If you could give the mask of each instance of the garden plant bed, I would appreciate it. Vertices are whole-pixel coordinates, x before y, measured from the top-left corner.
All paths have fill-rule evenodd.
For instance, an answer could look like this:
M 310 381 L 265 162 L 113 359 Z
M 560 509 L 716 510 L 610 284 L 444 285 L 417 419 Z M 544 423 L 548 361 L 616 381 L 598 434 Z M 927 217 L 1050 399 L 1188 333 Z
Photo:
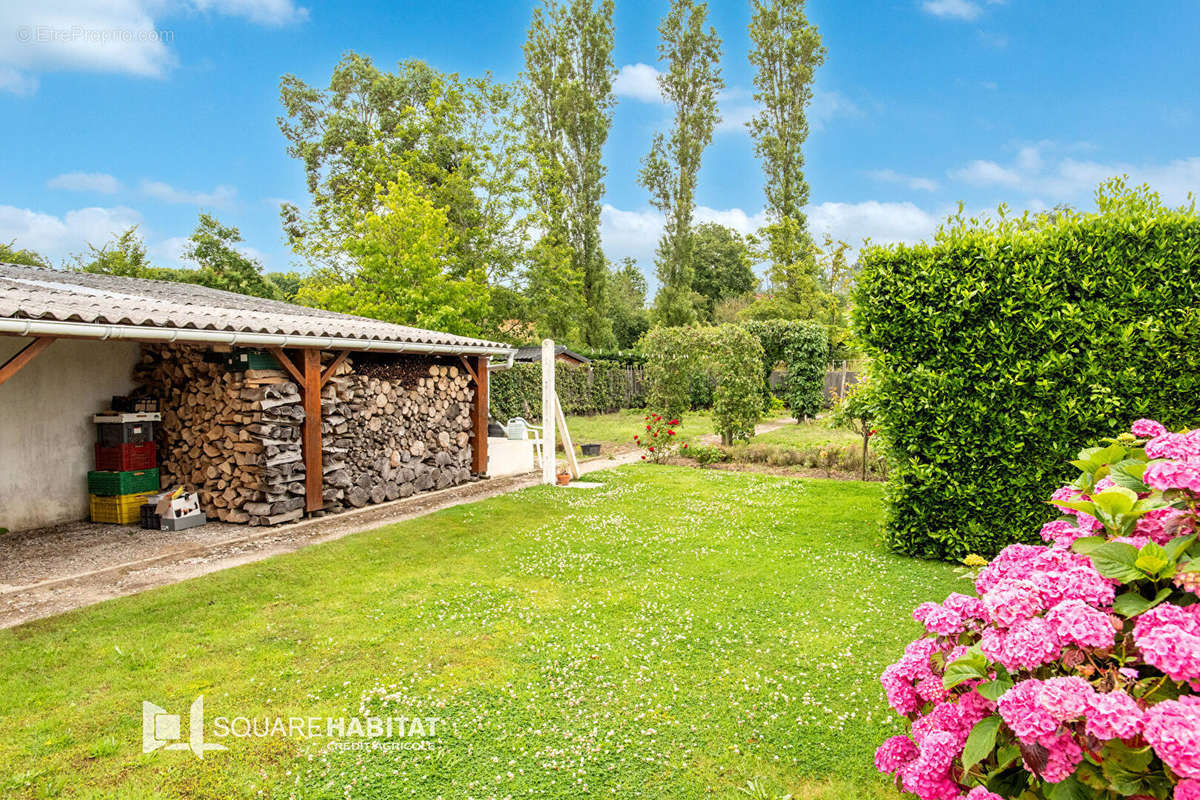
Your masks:
M 890 656 L 918 631 L 908 612 L 920 599 L 958 586 L 952 566 L 893 557 L 877 545 L 881 487 L 851 482 L 789 480 L 749 474 L 640 465 L 598 474 L 604 486 L 582 493 L 539 486 L 0 632 L 0 653 L 9 668 L 0 680 L 6 735 L 0 746 L 4 796 L 251 797 L 555 797 L 735 797 L 749 779 L 802 798 L 896 797 L 871 764 L 874 744 L 898 730 L 876 678 Z M 198 759 L 186 752 L 141 753 L 140 706 L 145 699 L 178 714 L 203 693 L 207 715 L 353 716 L 378 705 L 379 689 L 399 697 L 387 713 L 434 715 L 446 721 L 429 753 L 306 755 L 320 746 L 292 738 L 228 739 L 229 750 Z

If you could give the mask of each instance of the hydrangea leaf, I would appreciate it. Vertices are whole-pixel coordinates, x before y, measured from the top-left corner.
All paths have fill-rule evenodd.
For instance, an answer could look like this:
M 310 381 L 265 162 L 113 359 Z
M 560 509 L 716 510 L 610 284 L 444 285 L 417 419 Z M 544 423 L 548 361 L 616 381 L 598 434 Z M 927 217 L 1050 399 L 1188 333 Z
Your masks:
M 989 755 L 995 747 L 997 735 L 1001 724 L 1001 718 L 997 715 L 991 715 L 978 722 L 971 731 L 965 743 L 962 758 L 963 770 L 969 770 Z
M 1171 588 L 1163 588 L 1152 599 L 1146 598 L 1136 592 L 1127 592 L 1117 596 L 1114 601 L 1113 606 L 1114 612 L 1127 618 L 1131 618 L 1147 611 L 1164 601 L 1171 593 Z
M 1147 578 L 1146 574 L 1135 566 L 1139 551 L 1131 545 L 1125 543 L 1111 541 L 1098 546 L 1088 554 L 1095 569 L 1104 577 L 1126 583 Z

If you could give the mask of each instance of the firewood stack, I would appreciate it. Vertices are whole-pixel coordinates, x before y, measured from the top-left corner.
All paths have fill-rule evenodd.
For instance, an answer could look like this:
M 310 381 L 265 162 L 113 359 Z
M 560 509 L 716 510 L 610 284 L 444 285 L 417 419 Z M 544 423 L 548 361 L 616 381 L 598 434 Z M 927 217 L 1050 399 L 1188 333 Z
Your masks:
M 471 449 L 469 444 L 470 402 L 475 391 L 467 375 L 458 366 L 425 362 L 424 375 L 414 376 L 415 358 L 388 370 L 372 364 L 364 373 L 348 372 L 329 381 L 323 397 L 323 432 L 325 471 L 325 498 L 331 511 L 405 497 L 423 490 L 444 488 L 470 480 Z
M 134 376 L 143 394 L 159 398 L 163 416 L 158 443 L 164 485 L 183 485 L 199 494 L 202 508 L 211 517 L 227 522 L 272 525 L 299 519 L 304 514 L 305 472 L 300 441 L 304 413 L 299 386 L 282 370 L 231 371 L 205 347 L 188 345 L 146 345 Z M 408 496 L 422 490 L 448 487 L 470 479 L 470 403 L 475 389 L 460 367 L 404 356 L 382 364 L 377 360 L 365 363 L 360 374 L 347 358 L 322 392 L 324 498 L 327 512 Z

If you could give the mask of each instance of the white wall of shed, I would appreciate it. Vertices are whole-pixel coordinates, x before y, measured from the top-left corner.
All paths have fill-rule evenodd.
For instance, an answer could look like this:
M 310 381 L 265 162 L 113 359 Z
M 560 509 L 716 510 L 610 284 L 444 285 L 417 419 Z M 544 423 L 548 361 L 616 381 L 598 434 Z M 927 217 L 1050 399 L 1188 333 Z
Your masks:
M 58 339 L 0 387 L 0 526 L 16 531 L 88 518 L 89 512 L 86 473 L 93 468 L 96 433 L 90 416 L 108 407 L 112 396 L 126 394 L 133 388 L 132 371 L 139 358 L 140 347 L 137 343 Z M 0 336 L 0 364 L 31 342 L 29 338 Z

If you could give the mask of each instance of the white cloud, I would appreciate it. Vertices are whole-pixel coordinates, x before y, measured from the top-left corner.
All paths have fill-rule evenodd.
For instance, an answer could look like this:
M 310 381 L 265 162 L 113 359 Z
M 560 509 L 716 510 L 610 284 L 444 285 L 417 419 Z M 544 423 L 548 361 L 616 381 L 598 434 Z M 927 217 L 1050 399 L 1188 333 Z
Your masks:
M 748 133 L 747 124 L 755 115 L 760 108 L 755 105 L 737 105 L 721 109 L 721 119 L 715 130 L 720 133 Z
M 175 42 L 175 32 L 160 21 L 164 17 L 195 11 L 241 17 L 260 25 L 280 25 L 305 19 L 308 11 L 295 5 L 292 0 L 43 0 L 37 3 L 0 2 L 0 33 L 9 38 L 0 49 L 0 90 L 29 95 L 38 88 L 37 74 L 49 71 L 89 71 L 159 79 L 177 62 L 170 46 Z
M 924 0 L 921 7 L 928 13 L 939 17 L 966 20 L 974 20 L 981 15 L 982 9 L 975 3 L 970 0 Z
M 191 191 L 179 189 L 164 182 L 158 181 L 143 180 L 140 185 L 141 192 L 147 196 L 167 203 L 222 207 L 229 205 L 236 196 L 236 191 L 233 187 L 226 185 L 220 185 L 210 192 Z
M 172 267 L 191 266 L 186 264 L 183 259 L 183 253 L 188 241 L 188 237 L 174 236 L 162 240 L 147 246 L 147 251 L 151 261 L 157 265 Z
M 59 175 L 46 182 L 48 187 L 62 190 L 113 194 L 121 190 L 121 184 L 114 176 L 103 173 L 70 172 Z
M 810 229 L 819 242 L 826 233 L 851 245 L 851 258 L 855 257 L 864 239 L 868 238 L 875 244 L 898 242 L 912 243 L 931 236 L 952 209 L 948 208 L 932 212 L 910 203 L 868 201 L 860 203 L 823 203 L 806 208 Z M 663 230 L 663 216 L 653 209 L 626 211 L 607 204 L 602 209 L 601 232 L 605 254 L 613 260 L 631 256 L 645 267 L 653 263 L 655 251 Z M 696 223 L 715 222 L 732 228 L 743 234 L 753 233 L 766 223 L 766 212 L 749 213 L 740 208 L 718 209 L 698 206 L 695 215 Z
M 308 20 L 309 12 L 307 8 L 297 6 L 290 0 L 191 0 L 195 7 L 201 11 L 245 18 L 249 21 L 258 24 L 272 26 L 280 26 Z
M 866 175 L 881 182 L 901 184 L 912 190 L 919 191 L 936 191 L 940 185 L 932 179 L 899 173 L 891 169 L 882 170 L 868 171 Z
M 862 116 L 863 112 L 855 103 L 836 91 L 827 91 L 815 90 L 809 109 L 808 115 L 810 126 L 815 130 L 822 130 L 829 122 L 838 117 L 855 117 Z
M 29 95 L 35 93 L 39 85 L 37 78 L 22 72 L 12 67 L 0 64 L 0 91 L 7 92 L 18 95 Z
M 1022 178 L 1015 170 L 1004 167 L 994 161 L 980 160 L 975 160 L 960 168 L 949 172 L 950 177 L 975 185 L 996 185 L 1014 187 L 1021 185 Z
M 822 131 L 834 118 L 862 116 L 863 112 L 857 105 L 839 92 L 815 90 L 807 114 L 811 130 Z M 747 131 L 746 124 L 762 108 L 758 104 L 741 101 L 724 105 L 721 110 L 722 118 L 716 131 L 726 133 Z M 740 100 L 749 94 L 745 92 L 736 91 L 727 94 L 729 100 Z
M 855 257 L 864 240 L 869 239 L 873 245 L 899 242 L 912 243 L 932 236 L 949 211 L 930 212 L 910 202 L 889 202 L 868 201 L 857 203 L 828 202 L 808 207 L 807 212 L 810 230 L 819 242 L 826 233 L 851 245 L 852 251 L 851 258 Z
M 123 206 L 109 208 L 91 207 L 68 211 L 62 217 L 3 204 L 0 208 L 0 242 L 14 241 L 18 248 L 32 249 L 54 261 L 60 261 L 75 253 L 86 252 L 88 244 L 99 246 L 130 227 L 141 223 L 142 217 L 137 211 Z
M 1145 183 L 1160 194 L 1165 202 L 1174 205 L 1186 203 L 1189 192 L 1200 195 L 1200 157 L 1187 157 L 1164 163 L 1149 163 L 1137 164 L 1118 161 L 1108 162 L 1078 159 L 1063 153 L 1076 153 L 1092 149 L 1086 142 L 1064 147 L 1048 140 L 1020 147 L 1010 166 L 995 161 L 977 160 L 949 173 L 951 177 L 978 186 L 1020 190 L 1025 198 L 1015 198 L 1009 204 L 1028 206 L 1034 197 L 1040 202 L 1065 202 L 1086 205 L 1100 183 L 1114 176 L 1127 175 L 1133 185 Z M 1059 154 L 1057 160 L 1047 159 L 1047 152 Z
M 613 91 L 617 96 L 626 97 L 646 103 L 660 103 L 664 102 L 658 82 L 659 71 L 655 67 L 642 63 L 622 65 L 613 83 Z

